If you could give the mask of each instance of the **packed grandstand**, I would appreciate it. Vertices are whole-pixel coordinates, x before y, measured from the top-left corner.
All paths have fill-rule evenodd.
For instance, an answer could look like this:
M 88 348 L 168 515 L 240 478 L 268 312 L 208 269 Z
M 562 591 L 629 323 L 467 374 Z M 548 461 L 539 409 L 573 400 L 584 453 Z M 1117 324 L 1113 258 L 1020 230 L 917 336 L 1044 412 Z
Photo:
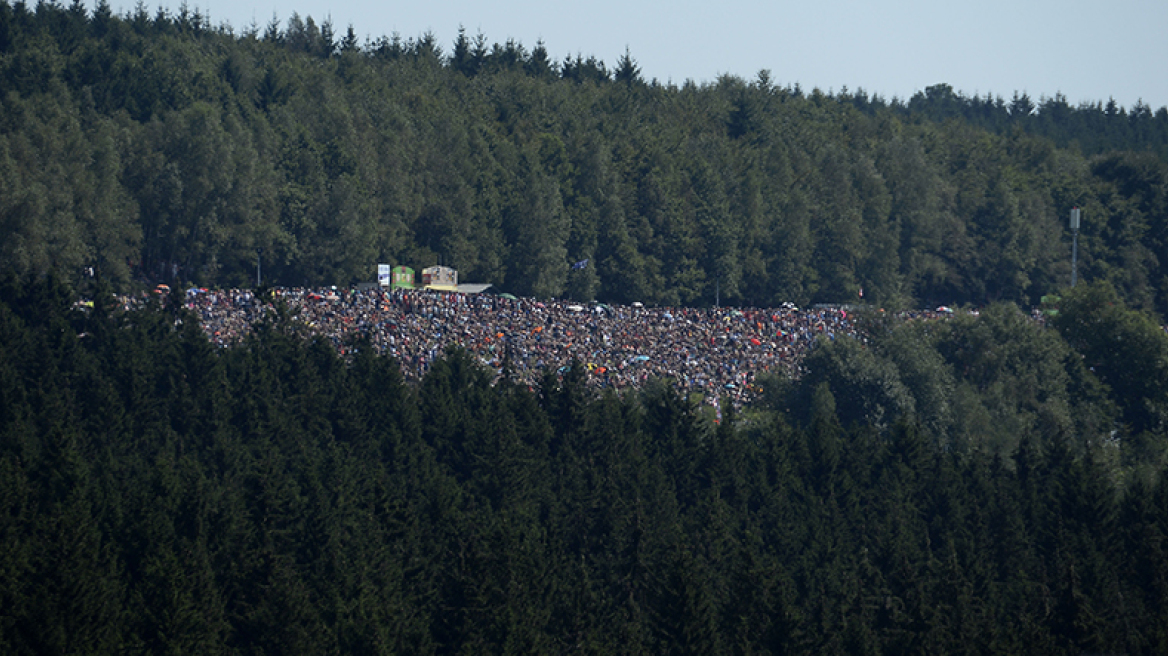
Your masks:
M 626 389 L 639 387 L 655 377 L 671 380 L 681 391 L 700 394 L 711 402 L 721 397 L 739 405 L 752 397 L 754 378 L 766 370 L 796 376 L 803 356 L 819 339 L 834 339 L 842 334 L 861 338 L 848 308 L 830 307 L 801 310 L 789 304 L 779 308 L 653 308 L 512 297 L 508 295 L 469 294 L 400 289 L 273 289 L 261 300 L 250 289 L 210 290 L 193 288 L 186 291 L 186 306 L 196 314 L 211 342 L 227 348 L 243 341 L 256 324 L 282 303 L 298 326 L 330 342 L 343 354 L 365 339 L 377 352 L 397 358 L 407 379 L 418 381 L 451 345 L 472 353 L 497 376 L 510 375 L 515 381 L 535 387 L 547 371 L 563 372 L 576 361 L 586 367 L 589 383 L 598 388 Z M 128 308 L 139 302 L 129 297 L 122 299 Z

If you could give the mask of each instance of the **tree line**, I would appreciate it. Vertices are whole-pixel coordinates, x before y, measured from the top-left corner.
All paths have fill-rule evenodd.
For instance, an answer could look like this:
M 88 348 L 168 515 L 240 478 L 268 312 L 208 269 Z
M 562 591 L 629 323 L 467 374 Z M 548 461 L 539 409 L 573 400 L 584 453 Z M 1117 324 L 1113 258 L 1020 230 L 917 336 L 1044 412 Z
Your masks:
M 941 83 L 903 101 L 845 89 L 833 93 L 777 83 L 765 69 L 753 81 L 727 75 L 708 83 L 646 81 L 629 51 L 610 66 L 595 57 L 553 57 L 546 44 L 495 43 L 462 32 L 448 51 L 431 36 L 366 38 L 300 16 L 237 31 L 190 10 L 149 12 L 143 4 L 119 16 L 103 0 L 95 6 L 2 1 L 0 14 L 0 266 L 19 273 L 97 269 L 118 288 L 149 280 L 239 287 L 253 280 L 258 258 L 272 284 L 342 284 L 371 279 L 376 263 L 456 266 L 465 280 L 489 282 L 517 294 L 679 305 L 845 302 L 862 299 L 887 307 L 1010 301 L 1028 305 L 1069 280 L 1069 209 L 1083 207 L 1079 271 L 1084 279 L 1107 280 L 1134 306 L 1165 313 L 1168 240 L 1168 110 L 1068 105 L 1064 98 L 967 98 Z
M 405 385 L 398 364 L 356 341 L 345 360 L 325 341 L 306 339 L 292 317 L 277 312 L 239 348 L 212 348 L 178 294 L 132 312 L 111 305 L 108 283 L 74 291 L 57 276 L 20 278 L 6 273 L 0 283 L 0 650 L 6 653 L 808 653 L 1163 653 L 1168 646 L 1168 475 L 1168 335 L 1104 284 L 1084 286 L 1065 297 L 1055 326 L 1041 327 L 1010 303 L 949 321 L 895 322 L 873 317 L 867 342 L 841 338 L 821 343 L 798 380 L 771 379 L 761 405 L 716 418 L 663 381 L 624 395 L 589 393 L 579 366 L 534 388 L 498 383 L 466 353 L 451 351 L 415 386 Z M 80 290 L 96 300 L 91 308 L 74 303 Z

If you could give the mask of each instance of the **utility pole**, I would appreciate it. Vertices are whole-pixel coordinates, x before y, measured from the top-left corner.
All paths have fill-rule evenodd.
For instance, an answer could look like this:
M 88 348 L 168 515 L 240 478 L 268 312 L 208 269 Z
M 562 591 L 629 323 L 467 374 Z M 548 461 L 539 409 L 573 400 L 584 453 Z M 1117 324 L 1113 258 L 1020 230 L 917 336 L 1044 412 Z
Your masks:
M 262 258 L 263 248 L 259 246 L 256 250 L 257 256 L 257 260 L 256 289 L 258 290 L 261 286 L 261 272 Z
M 1081 211 L 1078 207 L 1074 207 L 1071 211 L 1070 218 L 1070 227 L 1073 232 L 1072 266 L 1071 279 L 1071 287 L 1074 288 L 1077 281 L 1077 240 L 1080 223 Z

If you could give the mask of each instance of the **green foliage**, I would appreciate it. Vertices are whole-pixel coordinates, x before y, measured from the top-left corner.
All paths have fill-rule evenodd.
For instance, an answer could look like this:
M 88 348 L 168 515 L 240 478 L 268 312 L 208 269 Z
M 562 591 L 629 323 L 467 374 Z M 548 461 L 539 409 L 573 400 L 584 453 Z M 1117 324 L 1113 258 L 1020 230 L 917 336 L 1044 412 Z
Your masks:
M 867 426 L 883 432 L 902 420 L 920 424 L 926 434 L 946 448 L 961 452 L 984 451 L 1009 457 L 1023 438 L 1068 439 L 1080 448 L 1110 442 L 1118 405 L 1122 407 L 1128 397 L 1112 394 L 1059 334 L 1029 319 L 1013 305 L 996 304 L 975 316 L 962 313 L 944 320 L 910 321 L 875 327 L 865 343 L 852 339 L 822 340 L 804 362 L 805 373 L 797 383 L 765 382 L 764 404 L 785 409 L 792 418 L 805 425 L 814 424 L 815 399 L 827 390 L 836 409 L 831 412 L 844 426 Z M 1132 392 L 1140 396 L 1149 391 L 1141 388 Z
M 645 82 L 629 52 L 613 68 L 582 54 L 555 63 L 546 48 L 459 37 L 449 57 L 430 35 L 358 43 L 305 16 L 236 35 L 189 11 L 130 11 L 0 1 L 0 553 L 0 652 L 709 653 L 1162 653 L 1168 648 L 1163 543 L 1168 527 L 1164 444 L 1166 336 L 1144 311 L 1165 311 L 1165 111 L 1068 106 L 1063 98 L 965 98 L 941 84 L 902 104 L 860 92 L 832 94 L 727 77 L 706 85 Z M 718 427 L 662 381 L 638 393 L 592 397 L 578 367 L 532 391 L 492 381 L 466 353 L 448 353 L 416 388 L 405 385 L 398 364 L 354 343 L 345 360 L 279 314 L 238 349 L 213 350 L 177 297 L 125 314 L 102 301 L 137 277 L 236 286 L 250 281 L 257 248 L 264 248 L 265 277 L 278 285 L 368 280 L 374 262 L 456 265 L 464 280 L 486 280 L 521 293 L 665 304 L 855 302 L 888 307 L 992 302 L 980 315 L 905 324 L 820 344 L 799 380 L 769 380 L 766 406 L 726 414 Z M 1085 208 L 1079 255 L 1086 284 L 1065 294 L 1052 331 L 1017 310 L 1069 279 L 1063 214 L 1073 204 Z M 94 309 L 76 312 L 69 283 L 92 265 Z
M 518 294 L 667 304 L 855 302 L 892 308 L 1004 301 L 1028 305 L 1069 278 L 1064 212 L 1073 205 L 1085 208 L 1079 255 L 1085 279 L 1110 279 L 1130 305 L 1166 312 L 1163 252 L 1168 240 L 1164 181 L 1168 112 L 1066 104 L 1065 99 L 965 98 L 942 83 L 903 103 L 844 90 L 834 95 L 777 85 L 765 71 L 752 83 L 727 75 L 707 84 L 666 85 L 645 80 L 629 51 L 612 66 L 582 53 L 555 63 L 544 44 L 493 43 L 461 31 L 448 53 L 429 35 L 375 39 L 365 43 L 299 14 L 238 34 L 192 11 L 114 14 L 108 7 L 13 4 L 4 0 L 0 41 L 0 265 L 18 273 L 99 269 L 116 288 L 128 288 L 134 278 L 238 287 L 253 278 L 257 249 L 264 249 L 265 277 L 274 284 L 343 284 L 370 279 L 376 262 L 456 266 L 464 280 L 485 281 Z
M 808 371 L 802 383 L 805 389 L 812 391 L 811 403 L 806 406 L 812 410 L 812 421 L 817 407 L 814 399 L 826 392 L 831 393 L 833 413 L 845 425 L 862 424 L 882 428 L 889 426 L 898 416 L 915 413 L 915 401 L 899 379 L 899 373 L 892 362 L 881 359 L 857 340 L 842 337 L 831 341 L 821 341 L 820 346 L 809 355 L 804 365 Z
M 824 342 L 791 393 L 807 395 L 807 427 L 793 427 L 771 409 L 727 410 L 717 426 L 662 381 L 625 396 L 589 393 L 581 366 L 548 378 L 538 392 L 497 382 L 465 352 L 450 351 L 416 387 L 405 386 L 397 363 L 356 342 L 343 360 L 328 343 L 302 340 L 287 316 L 277 316 L 238 348 L 214 350 L 177 303 L 127 313 L 101 305 L 75 312 L 69 287 L 55 276 L 19 279 L 7 273 L 0 281 L 0 639 L 6 653 L 65 652 L 536 653 L 813 653 L 836 652 L 1014 653 L 1020 650 L 1157 652 L 1164 644 L 1166 479 L 1141 468 L 1119 477 L 1112 452 L 1133 447 L 1084 433 L 1098 387 L 1057 333 L 1027 321 L 1011 306 L 995 306 L 980 316 L 893 326 L 869 342 Z M 970 404 L 1020 434 L 1017 450 L 980 447 L 1004 436 L 965 425 Z M 1131 311 L 1090 305 L 1099 289 L 1066 294 L 1070 318 L 1095 312 L 1124 325 Z
M 1140 455 L 1157 463 L 1163 458 L 1164 439 L 1168 432 L 1168 334 L 1147 315 L 1126 307 L 1114 288 L 1108 282 L 1079 286 L 1063 293 L 1058 314 L 1051 322 L 1081 357 L 1083 365 L 1091 370 L 1107 386 L 1120 411 L 1120 418 L 1125 426 L 1125 436 L 1143 444 L 1146 450 Z

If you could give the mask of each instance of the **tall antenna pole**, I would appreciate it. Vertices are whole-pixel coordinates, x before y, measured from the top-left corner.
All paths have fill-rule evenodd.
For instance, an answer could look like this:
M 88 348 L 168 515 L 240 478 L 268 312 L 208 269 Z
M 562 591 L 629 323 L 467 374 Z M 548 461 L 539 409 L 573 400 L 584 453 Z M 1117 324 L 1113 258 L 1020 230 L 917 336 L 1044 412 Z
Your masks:
M 1071 211 L 1070 220 L 1070 226 L 1073 232 L 1072 266 L 1071 287 L 1074 288 L 1077 281 L 1077 238 L 1080 225 L 1080 221 L 1081 211 L 1078 207 L 1074 207 Z

